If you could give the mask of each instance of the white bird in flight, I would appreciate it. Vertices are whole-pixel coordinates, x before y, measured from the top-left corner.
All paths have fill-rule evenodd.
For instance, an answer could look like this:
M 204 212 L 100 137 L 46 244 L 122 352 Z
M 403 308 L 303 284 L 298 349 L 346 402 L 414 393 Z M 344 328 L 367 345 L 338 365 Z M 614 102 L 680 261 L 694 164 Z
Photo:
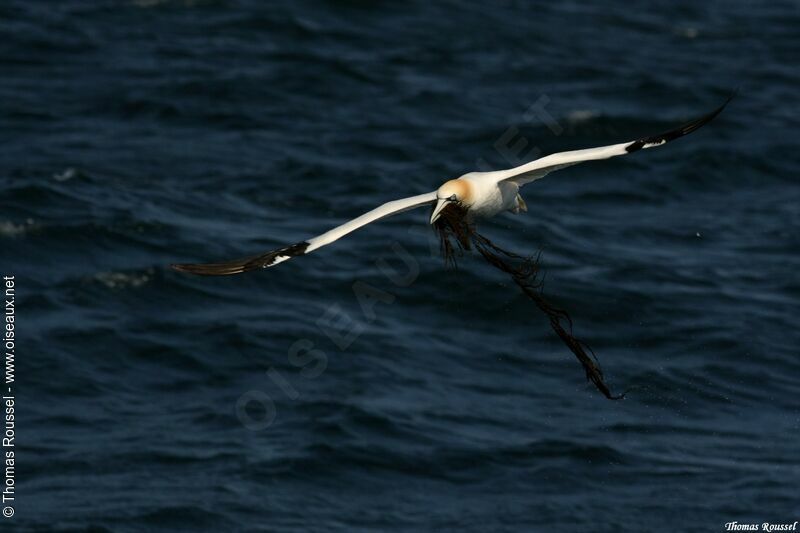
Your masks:
M 606 159 L 662 145 L 696 130 L 709 122 L 721 112 L 730 100 L 730 97 L 720 107 L 709 113 L 668 132 L 628 142 L 599 147 L 555 153 L 511 169 L 485 172 L 471 172 L 443 184 L 435 191 L 389 202 L 320 235 L 273 251 L 225 262 L 204 264 L 172 264 L 172 268 L 179 271 L 202 275 L 230 275 L 273 266 L 300 255 L 305 255 L 334 242 L 346 235 L 368 224 L 392 215 L 423 206 L 434 205 L 429 223 L 434 224 L 446 206 L 454 202 L 465 208 L 469 219 L 488 218 L 505 211 L 516 213 L 527 210 L 526 204 L 518 192 L 521 187 L 543 177 L 552 172 L 581 162 Z

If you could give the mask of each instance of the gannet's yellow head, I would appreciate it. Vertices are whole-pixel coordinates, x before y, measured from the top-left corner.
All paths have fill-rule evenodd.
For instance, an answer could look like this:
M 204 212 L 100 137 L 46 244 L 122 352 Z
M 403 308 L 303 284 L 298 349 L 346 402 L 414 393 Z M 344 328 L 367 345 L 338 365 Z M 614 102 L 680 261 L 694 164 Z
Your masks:
M 429 224 L 433 224 L 439 217 L 445 206 L 452 202 L 457 202 L 468 205 L 471 204 L 471 190 L 470 185 L 466 180 L 456 179 L 445 182 L 437 191 L 437 203 L 432 213 Z

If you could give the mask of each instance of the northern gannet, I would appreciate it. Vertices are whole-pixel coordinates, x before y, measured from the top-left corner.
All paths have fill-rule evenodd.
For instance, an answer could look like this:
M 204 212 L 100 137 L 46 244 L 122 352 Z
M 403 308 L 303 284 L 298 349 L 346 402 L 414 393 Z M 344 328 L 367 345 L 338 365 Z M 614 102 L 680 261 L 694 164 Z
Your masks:
M 528 209 L 518 190 L 523 186 L 541 178 L 552 172 L 581 162 L 605 159 L 659 146 L 695 131 L 715 118 L 731 100 L 731 96 L 726 102 L 713 111 L 668 132 L 627 142 L 599 147 L 555 153 L 511 169 L 485 172 L 471 172 L 443 184 L 435 191 L 389 202 L 320 235 L 288 246 L 256 255 L 224 262 L 204 264 L 171 264 L 172 268 L 178 271 L 201 275 L 230 275 L 273 266 L 295 257 L 307 254 L 336 241 L 342 237 L 368 224 L 392 215 L 422 206 L 433 205 L 430 223 L 434 225 L 446 206 L 455 204 L 465 209 L 469 220 L 491 217 L 505 211 L 517 213 Z

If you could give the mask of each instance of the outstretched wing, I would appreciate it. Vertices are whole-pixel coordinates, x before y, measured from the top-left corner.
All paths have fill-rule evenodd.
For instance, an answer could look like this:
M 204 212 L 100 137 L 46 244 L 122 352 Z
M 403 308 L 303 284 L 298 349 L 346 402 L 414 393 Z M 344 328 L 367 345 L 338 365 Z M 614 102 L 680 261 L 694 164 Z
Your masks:
M 231 275 L 276 265 L 293 257 L 307 254 L 323 246 L 327 245 L 356 230 L 370 223 L 395 214 L 435 202 L 436 198 L 435 191 L 420 195 L 388 202 L 352 220 L 316 237 L 265 253 L 225 262 L 205 264 L 171 264 L 172 268 L 178 271 L 201 275 Z
M 705 115 L 668 132 L 632 141 L 600 147 L 556 153 L 541 158 L 515 168 L 501 171 L 488 172 L 497 182 L 510 180 L 521 186 L 539 179 L 556 170 L 586 161 L 605 159 L 621 155 L 625 155 L 639 150 L 659 146 L 688 134 L 698 129 L 712 120 L 724 109 L 733 96 L 731 96 L 720 107 Z

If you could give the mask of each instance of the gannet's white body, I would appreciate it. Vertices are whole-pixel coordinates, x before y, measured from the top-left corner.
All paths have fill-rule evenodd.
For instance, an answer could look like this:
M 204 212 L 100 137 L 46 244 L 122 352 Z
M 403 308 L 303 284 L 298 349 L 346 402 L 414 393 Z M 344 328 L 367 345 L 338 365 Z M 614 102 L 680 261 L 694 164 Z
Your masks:
M 441 210 L 451 201 L 458 201 L 468 209 L 467 214 L 471 219 L 490 218 L 504 211 L 510 211 L 516 214 L 527 209 L 525 202 L 519 194 L 519 185 L 513 181 L 492 179 L 490 173 L 472 172 L 445 183 L 436 191 L 437 197 L 437 204 L 434 208 L 429 222 L 433 224 L 438 217 Z
M 505 211 L 518 212 L 528 210 L 519 193 L 519 189 L 528 183 L 539 179 L 553 171 L 586 161 L 605 159 L 659 146 L 692 132 L 709 122 L 720 113 L 727 102 L 712 112 L 669 132 L 628 142 L 594 148 L 555 153 L 511 169 L 486 172 L 472 172 L 446 182 L 436 191 L 389 202 L 354 219 L 313 238 L 282 248 L 261 254 L 222 263 L 202 264 L 182 264 L 172 265 L 173 269 L 203 275 L 228 275 L 276 265 L 293 257 L 304 255 L 333 242 L 363 226 L 388 216 L 422 206 L 433 205 L 430 223 L 434 224 L 445 206 L 452 202 L 457 202 L 467 210 L 467 215 L 470 219 L 489 218 Z

